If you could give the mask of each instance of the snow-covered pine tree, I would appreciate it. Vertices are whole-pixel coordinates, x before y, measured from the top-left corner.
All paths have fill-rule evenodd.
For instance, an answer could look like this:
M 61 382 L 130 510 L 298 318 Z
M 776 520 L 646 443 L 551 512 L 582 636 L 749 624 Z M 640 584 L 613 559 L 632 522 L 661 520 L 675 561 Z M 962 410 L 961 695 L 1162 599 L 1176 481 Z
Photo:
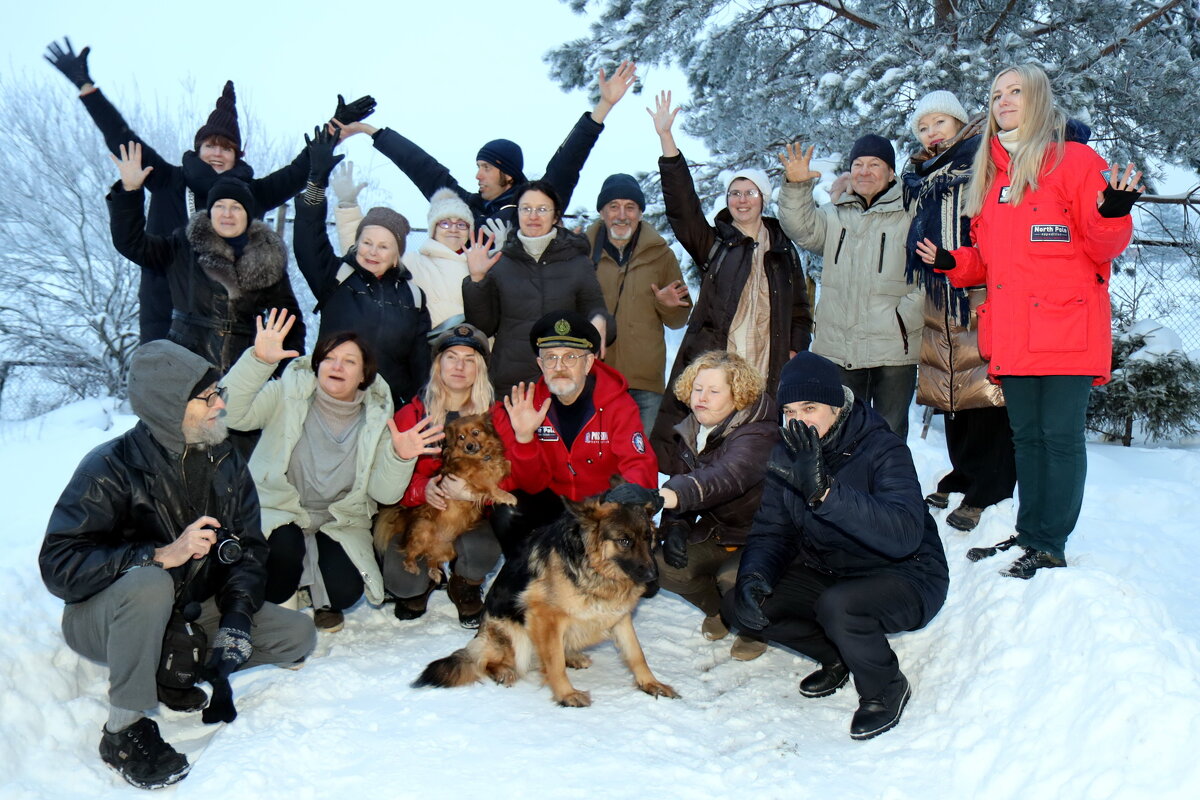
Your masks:
M 1131 445 L 1136 426 L 1151 441 L 1180 438 L 1200 432 L 1200 364 L 1182 352 L 1181 343 L 1177 334 L 1153 320 L 1141 320 L 1114 336 L 1112 380 L 1092 390 L 1087 415 L 1087 426 L 1127 446 Z

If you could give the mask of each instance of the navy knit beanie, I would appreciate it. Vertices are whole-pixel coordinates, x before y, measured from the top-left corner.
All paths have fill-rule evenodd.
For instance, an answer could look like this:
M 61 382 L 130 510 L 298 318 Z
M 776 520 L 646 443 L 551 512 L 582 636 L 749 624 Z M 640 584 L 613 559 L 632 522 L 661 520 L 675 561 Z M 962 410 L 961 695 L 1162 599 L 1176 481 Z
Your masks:
M 857 139 L 850 152 L 848 162 L 852 164 L 854 160 L 860 157 L 875 157 L 883 160 L 893 171 L 895 167 L 895 151 L 890 141 L 882 136 L 872 134 L 868 134 Z
M 790 403 L 801 402 L 816 402 L 840 408 L 844 405 L 845 399 L 840 370 L 834 363 L 823 357 L 807 351 L 801 351 L 784 366 L 781 372 L 777 400 L 780 408 Z
M 523 170 L 523 152 L 517 144 L 507 139 L 497 139 L 488 142 L 480 149 L 477 155 L 477 161 L 483 161 L 493 165 L 503 173 L 513 178 L 514 184 L 520 184 L 526 182 Z
M 633 176 L 622 173 L 618 173 L 609 176 L 605 179 L 597 199 L 597 210 L 601 209 L 614 200 L 630 200 L 636 203 L 641 211 L 645 212 L 645 197 L 639 183 Z

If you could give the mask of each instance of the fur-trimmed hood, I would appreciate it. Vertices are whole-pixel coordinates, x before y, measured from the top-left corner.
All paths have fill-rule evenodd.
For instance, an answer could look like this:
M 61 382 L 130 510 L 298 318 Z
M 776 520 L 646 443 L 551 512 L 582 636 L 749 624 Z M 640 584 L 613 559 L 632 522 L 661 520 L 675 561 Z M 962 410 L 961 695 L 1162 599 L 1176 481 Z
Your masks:
M 235 258 L 232 246 L 214 230 L 207 211 L 197 211 L 190 217 L 186 230 L 186 237 L 193 251 L 196 262 L 208 276 L 223 285 L 232 299 L 245 292 L 265 289 L 278 283 L 286 273 L 287 249 L 279 235 L 261 220 L 251 220 L 248 229 L 248 241 L 240 258 Z

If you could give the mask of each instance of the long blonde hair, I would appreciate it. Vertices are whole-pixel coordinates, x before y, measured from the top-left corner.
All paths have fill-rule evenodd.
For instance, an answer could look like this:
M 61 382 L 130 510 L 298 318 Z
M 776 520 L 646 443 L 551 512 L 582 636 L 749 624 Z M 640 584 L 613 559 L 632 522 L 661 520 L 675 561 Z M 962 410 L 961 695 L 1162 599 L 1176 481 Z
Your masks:
M 1020 203 L 1026 191 L 1036 191 L 1046 158 L 1047 149 L 1053 142 L 1056 146 L 1055 159 L 1045 172 L 1053 171 L 1063 159 L 1066 116 L 1055 104 L 1048 77 L 1042 68 L 1035 64 L 1028 63 L 1004 68 L 994 77 L 989 94 L 987 122 L 980 145 L 974 159 L 972 177 L 966 189 L 964 212 L 969 216 L 976 216 L 981 212 L 987 195 L 995 178 L 996 167 L 991 155 L 992 142 L 1000 130 L 992 105 L 998 81 L 1004 74 L 1015 73 L 1020 76 L 1023 116 L 1020 126 L 1020 143 L 1009 164 L 1010 188 L 1007 202 L 1014 206 Z
M 490 382 L 486 360 L 476 351 L 476 376 L 467 401 L 457 410 L 461 416 L 486 413 L 494 402 L 494 390 Z M 434 357 L 429 380 L 425 388 L 422 398 L 426 411 L 426 415 L 432 418 L 435 424 L 442 424 L 448 411 L 446 393 L 441 380 L 441 361 L 448 349 Z

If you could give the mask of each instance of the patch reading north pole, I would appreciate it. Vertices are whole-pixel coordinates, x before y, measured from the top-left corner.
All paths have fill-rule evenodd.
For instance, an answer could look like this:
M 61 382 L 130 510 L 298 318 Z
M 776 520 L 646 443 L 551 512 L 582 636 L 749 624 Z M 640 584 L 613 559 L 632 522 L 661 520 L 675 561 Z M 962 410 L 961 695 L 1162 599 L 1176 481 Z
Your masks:
M 1011 186 L 1005 186 L 1000 189 L 997 202 L 1003 204 L 1008 203 L 1008 198 Z
M 1035 224 L 1031 225 L 1030 236 L 1030 242 L 1071 242 L 1071 236 L 1069 226 L 1058 224 Z
M 539 441 L 559 441 L 560 438 L 557 431 L 553 425 L 541 425 L 537 430 L 536 435 Z
M 645 454 L 645 443 L 643 435 L 641 432 L 635 432 L 632 437 L 632 444 L 635 450 L 640 454 Z

